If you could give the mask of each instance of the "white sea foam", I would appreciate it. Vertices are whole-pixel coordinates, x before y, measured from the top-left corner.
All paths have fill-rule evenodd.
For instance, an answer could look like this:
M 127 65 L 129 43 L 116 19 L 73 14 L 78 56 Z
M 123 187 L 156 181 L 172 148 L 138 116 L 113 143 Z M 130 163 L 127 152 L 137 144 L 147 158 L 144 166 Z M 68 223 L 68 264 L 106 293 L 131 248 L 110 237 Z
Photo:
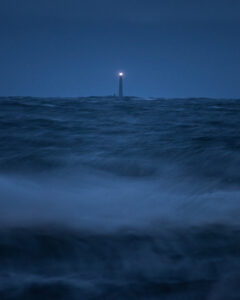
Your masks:
M 223 190 L 210 190 L 196 185 L 192 186 L 189 182 L 177 182 L 166 180 L 126 178 L 119 176 L 111 176 L 103 172 L 99 172 L 95 174 L 88 173 L 86 168 L 83 173 L 77 175 L 63 174 L 59 175 L 55 173 L 48 177 L 24 178 L 0 176 L 0 186 L 1 200 L 0 205 L 1 223 L 7 225 L 25 225 L 54 223 L 88 229 L 110 231 L 125 227 L 136 229 L 155 229 L 163 223 L 175 226 L 198 225 L 209 223 L 239 224 L 238 212 L 240 208 L 239 197 L 239 191 L 233 189 Z

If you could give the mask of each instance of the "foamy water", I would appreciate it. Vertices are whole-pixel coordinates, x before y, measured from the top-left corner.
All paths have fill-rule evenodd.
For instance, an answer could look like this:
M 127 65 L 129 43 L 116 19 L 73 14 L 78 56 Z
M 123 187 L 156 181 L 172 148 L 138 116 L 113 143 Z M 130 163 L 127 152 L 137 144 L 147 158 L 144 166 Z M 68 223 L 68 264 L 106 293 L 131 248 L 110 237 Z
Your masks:
M 18 98 L 0 98 L 1 129 L 0 218 L 0 298 L 7 299 L 160 299 L 234 299 L 240 296 L 238 285 L 240 245 L 239 230 L 239 215 L 240 209 L 239 194 L 240 133 L 237 125 L 240 114 L 240 100 L 211 100 L 207 99 L 157 100 L 130 99 L 122 100 L 103 98 L 53 99 Z

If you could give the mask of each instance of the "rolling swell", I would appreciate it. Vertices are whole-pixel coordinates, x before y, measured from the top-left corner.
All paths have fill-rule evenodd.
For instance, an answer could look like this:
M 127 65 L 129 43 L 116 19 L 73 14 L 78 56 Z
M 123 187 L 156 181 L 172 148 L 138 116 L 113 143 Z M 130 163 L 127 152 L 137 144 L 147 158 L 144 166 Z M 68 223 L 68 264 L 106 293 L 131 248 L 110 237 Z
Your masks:
M 203 299 L 206 294 L 212 295 L 209 299 L 224 299 L 232 295 L 239 296 L 239 290 L 235 282 L 239 277 L 239 262 L 238 264 L 240 246 L 239 229 L 214 225 L 201 228 L 196 227 L 180 229 L 162 228 L 157 234 L 125 232 L 119 232 L 112 235 L 101 235 L 49 227 L 45 228 L 21 228 L 2 231 L 0 248 L 1 258 L 1 287 L 0 291 L 1 299 L 51 299 L 59 297 L 61 299 L 78 299 L 82 297 L 88 299 L 100 298 L 119 299 L 123 297 L 149 299 L 157 299 L 160 294 L 165 299 L 183 299 L 188 296 L 194 299 Z M 220 294 L 217 285 L 225 284 L 224 290 Z
M 105 98 L 75 99 L 0 98 L 1 141 L 0 154 L 0 300 L 32 299 L 199 299 L 216 300 L 240 298 L 239 279 L 240 232 L 239 227 L 239 132 L 236 126 L 239 118 L 240 102 L 236 100 L 211 100 L 207 99 L 159 100 L 149 101 L 129 99 L 125 102 Z
M 161 295 L 165 299 L 184 299 L 184 297 L 193 297 L 193 299 L 203 299 L 206 293 L 213 295 L 211 299 L 224 299 L 230 295 L 239 296 L 238 286 L 234 286 L 233 278 L 239 280 L 239 261 L 240 240 L 238 228 L 214 225 L 210 226 L 177 229 L 162 227 L 157 234 L 148 232 L 138 233 L 121 231 L 114 234 L 96 234 L 49 227 L 45 228 L 20 228 L 2 231 L 0 248 L 1 258 L 1 287 L 0 291 L 1 299 L 36 299 L 58 297 L 62 299 L 79 299 L 79 296 L 91 299 L 97 298 L 121 299 L 126 296 L 130 298 L 154 299 Z M 217 286 L 224 282 L 225 286 L 224 292 L 219 293 Z M 2 284 L 6 281 L 6 285 Z

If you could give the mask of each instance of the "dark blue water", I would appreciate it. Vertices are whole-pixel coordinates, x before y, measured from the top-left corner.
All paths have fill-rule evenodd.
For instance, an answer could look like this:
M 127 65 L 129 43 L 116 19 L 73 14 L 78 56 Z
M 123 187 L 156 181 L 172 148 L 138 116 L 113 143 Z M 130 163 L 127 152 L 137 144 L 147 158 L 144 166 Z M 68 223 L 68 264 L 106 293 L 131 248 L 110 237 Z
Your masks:
M 0 98 L 0 300 L 7 300 L 55 300 L 102 299 L 225 300 L 240 299 L 240 142 L 240 100 L 212 100 L 204 99 L 160 100 L 93 98 L 65 99 Z

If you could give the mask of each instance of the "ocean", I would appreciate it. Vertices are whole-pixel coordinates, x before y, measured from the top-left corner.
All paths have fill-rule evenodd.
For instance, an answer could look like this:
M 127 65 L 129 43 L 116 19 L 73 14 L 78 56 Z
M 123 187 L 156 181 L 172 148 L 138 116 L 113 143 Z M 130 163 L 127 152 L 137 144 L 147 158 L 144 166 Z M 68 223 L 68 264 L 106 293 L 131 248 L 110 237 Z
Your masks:
M 107 97 L 75 98 L 58 98 L 2 97 L 0 103 L 0 300 L 49 300 L 110 299 L 213 300 L 227 300 L 240 299 L 240 130 L 240 100 L 226 99 L 142 99 L 132 98 L 116 99 Z

